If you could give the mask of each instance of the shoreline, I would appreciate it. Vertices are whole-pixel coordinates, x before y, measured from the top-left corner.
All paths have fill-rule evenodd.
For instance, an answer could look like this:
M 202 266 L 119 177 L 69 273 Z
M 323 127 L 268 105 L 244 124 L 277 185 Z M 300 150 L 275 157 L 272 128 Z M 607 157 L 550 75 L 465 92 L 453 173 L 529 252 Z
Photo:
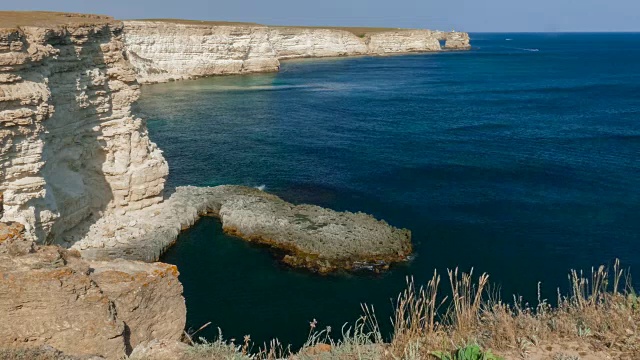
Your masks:
M 179 188 L 165 201 L 157 205 L 125 214 L 107 216 L 77 229 L 82 238 L 66 246 L 80 252 L 85 259 L 103 261 L 118 258 L 156 262 L 166 250 L 174 244 L 180 232 L 190 228 L 203 216 L 215 217 L 221 221 L 224 232 L 247 241 L 270 247 L 283 255 L 280 261 L 292 267 L 302 268 L 323 274 L 336 271 L 357 271 L 370 268 L 374 272 L 385 270 L 393 263 L 406 261 L 412 251 L 410 230 L 396 228 L 363 213 L 338 212 L 308 204 L 293 205 L 275 196 L 254 188 L 224 185 L 210 188 L 188 186 Z M 119 224 L 129 224 L 125 228 Z

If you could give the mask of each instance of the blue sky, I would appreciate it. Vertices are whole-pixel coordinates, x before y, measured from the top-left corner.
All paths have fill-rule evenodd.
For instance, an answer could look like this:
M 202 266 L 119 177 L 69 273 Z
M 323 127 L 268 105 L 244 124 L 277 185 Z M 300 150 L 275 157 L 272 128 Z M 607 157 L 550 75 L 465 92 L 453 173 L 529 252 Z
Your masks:
M 640 31 L 640 0 L 334 0 L 155 0 L 18 0 L 0 5 L 0 10 L 43 10 L 68 11 L 107 14 L 120 19 L 143 18 L 180 18 L 206 20 L 248 21 L 266 24 L 297 25 L 374 26 L 428 28 L 446 30 L 511 32 L 516 31 Z

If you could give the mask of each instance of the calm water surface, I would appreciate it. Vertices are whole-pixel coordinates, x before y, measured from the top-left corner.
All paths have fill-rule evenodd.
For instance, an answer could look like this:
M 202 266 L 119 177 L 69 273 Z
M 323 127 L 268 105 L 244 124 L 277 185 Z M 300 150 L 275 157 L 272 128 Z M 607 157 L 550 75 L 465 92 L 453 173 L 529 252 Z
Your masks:
M 151 138 L 162 148 L 171 168 L 169 186 L 236 184 L 261 187 L 295 203 L 311 203 L 339 210 L 363 211 L 412 230 L 417 258 L 382 275 L 337 275 L 323 277 L 282 267 L 263 249 L 224 235 L 218 222 L 207 218 L 185 233 L 162 260 L 179 265 L 188 308 L 188 326 L 196 328 L 209 321 L 213 324 L 199 334 L 213 339 L 221 327 L 227 339 L 249 334 L 260 343 L 273 337 L 298 346 L 305 338 L 312 318 L 335 329 L 359 316 L 361 302 L 374 304 L 381 322 L 387 325 L 393 299 L 403 287 L 408 274 L 423 282 L 435 271 L 456 267 L 489 273 L 507 299 L 513 292 L 534 300 L 539 280 L 546 296 L 554 299 L 556 286 L 567 288 L 567 270 L 611 263 L 617 257 L 633 269 L 640 266 L 640 34 L 474 34 L 471 52 L 285 62 L 278 74 L 221 77 L 144 87 L 137 111 L 147 116 Z

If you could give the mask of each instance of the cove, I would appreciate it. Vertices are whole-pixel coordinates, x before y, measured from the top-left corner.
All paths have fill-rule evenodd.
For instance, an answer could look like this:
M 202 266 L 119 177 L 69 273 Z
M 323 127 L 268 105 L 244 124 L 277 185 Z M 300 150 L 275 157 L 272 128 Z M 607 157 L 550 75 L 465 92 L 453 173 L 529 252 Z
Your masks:
M 416 259 L 382 274 L 340 274 L 323 277 L 279 266 L 268 251 L 223 234 L 217 221 L 205 218 L 183 234 L 162 260 L 179 266 L 185 290 L 189 327 L 196 328 L 211 320 L 212 325 L 198 334 L 213 339 L 219 326 L 227 338 L 239 338 L 248 333 L 259 343 L 277 337 L 284 343 L 300 344 L 306 337 L 309 321 L 315 319 L 338 332 L 343 323 L 358 318 L 360 302 L 374 305 L 381 323 L 387 324 L 394 299 L 410 274 L 423 283 L 434 271 L 456 267 L 489 273 L 507 300 L 514 292 L 534 301 L 539 280 L 546 298 L 555 298 L 556 286 L 567 287 L 567 270 L 611 263 L 618 256 L 625 266 L 638 267 L 640 195 L 637 156 L 640 152 L 640 107 L 634 95 L 640 91 L 640 34 L 473 34 L 475 49 L 467 53 L 447 53 L 378 58 L 361 58 L 284 62 L 280 74 L 219 77 L 144 87 L 136 111 L 147 116 L 151 139 L 158 144 L 170 164 L 169 186 L 235 184 L 261 187 L 293 203 L 310 203 L 338 210 L 363 211 L 413 232 Z

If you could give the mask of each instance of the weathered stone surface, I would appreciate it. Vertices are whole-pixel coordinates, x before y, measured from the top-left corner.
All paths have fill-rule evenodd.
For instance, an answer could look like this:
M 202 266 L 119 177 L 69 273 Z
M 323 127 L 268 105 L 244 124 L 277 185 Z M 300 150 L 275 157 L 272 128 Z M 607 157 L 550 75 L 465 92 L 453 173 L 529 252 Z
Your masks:
M 87 355 L 95 354 L 116 357 L 125 354 L 124 323 L 117 318 L 117 312 L 113 304 L 89 276 L 90 266 L 68 253 L 53 247 L 46 247 L 21 256 L 11 256 L 0 249 L 0 347 L 16 347 L 50 345 L 68 353 Z
M 125 58 L 121 23 L 102 17 L 50 14 L 48 19 L 40 13 L 0 13 L 0 192 L 4 193 L 3 221 L 18 221 L 25 224 L 27 237 L 43 243 L 61 243 L 67 231 L 82 222 L 105 213 L 141 208 L 160 202 L 168 167 L 158 148 L 149 141 L 144 123 L 131 115 L 130 106 L 140 96 L 134 69 Z
M 471 48 L 470 42 L 470 38 L 468 33 L 456 32 L 449 32 L 451 33 L 446 33 L 445 38 L 446 41 L 445 46 L 446 49 L 461 50 L 466 50 Z
M 164 341 L 155 340 L 138 345 L 129 356 L 129 360 L 179 360 L 185 358 L 187 353 L 190 351 L 190 346 L 184 343 L 173 341 Z
M 48 345 L 38 347 L 10 348 L 0 349 L 0 359 L 5 360 L 105 360 L 104 357 L 92 355 L 84 356 L 74 356 L 66 354 Z
M 0 223 L 0 243 L 9 240 L 14 239 L 18 237 L 23 235 L 24 230 L 24 226 L 20 223 L 14 222 L 10 222 L 8 223 Z
M 348 30 L 336 28 L 273 27 L 254 24 L 212 24 L 189 22 L 152 21 L 125 21 L 124 38 L 128 56 L 136 71 L 139 83 L 150 83 L 193 78 L 211 75 L 277 71 L 280 66 L 279 59 L 368 55 L 382 55 L 419 52 L 442 51 L 440 40 L 446 41 L 445 49 L 468 49 L 469 40 L 467 33 L 448 33 L 426 30 L 394 29 L 365 31 L 360 35 Z
M 81 259 L 78 251 L 67 251 L 55 246 L 36 247 L 31 241 L 21 238 L 17 238 L 0 243 L 0 348 L 28 348 L 50 345 L 70 355 L 98 355 L 117 360 L 127 354 L 139 343 L 156 339 L 176 340 L 180 338 L 185 324 L 185 308 L 181 285 L 178 281 L 176 268 L 170 265 L 123 261 L 107 263 L 90 263 Z M 14 252 L 15 248 L 24 249 L 20 252 Z
M 225 231 L 251 241 L 264 244 L 283 251 L 283 261 L 293 266 L 303 267 L 322 272 L 340 269 L 353 270 L 363 268 L 384 269 L 391 263 L 405 260 L 411 252 L 410 232 L 405 229 L 398 229 L 363 213 L 338 212 L 311 205 L 293 205 L 275 196 L 253 188 L 238 186 L 220 186 L 211 188 L 179 187 L 171 197 L 161 204 L 122 215 L 113 215 L 101 218 L 88 229 L 81 230 L 88 235 L 72 247 L 81 251 L 84 257 L 98 259 L 122 258 L 154 261 L 174 242 L 180 231 L 194 224 L 201 215 L 219 216 Z
M 151 264 L 135 261 L 129 261 L 119 259 L 107 262 L 88 262 L 92 269 L 91 278 L 99 286 L 102 291 L 115 305 L 118 319 L 123 320 L 128 332 L 128 343 L 132 348 L 143 342 L 158 339 L 169 341 L 176 341 L 181 339 L 184 330 L 186 318 L 186 309 L 184 299 L 182 295 L 182 286 L 178 279 L 178 269 L 173 265 L 158 263 Z

